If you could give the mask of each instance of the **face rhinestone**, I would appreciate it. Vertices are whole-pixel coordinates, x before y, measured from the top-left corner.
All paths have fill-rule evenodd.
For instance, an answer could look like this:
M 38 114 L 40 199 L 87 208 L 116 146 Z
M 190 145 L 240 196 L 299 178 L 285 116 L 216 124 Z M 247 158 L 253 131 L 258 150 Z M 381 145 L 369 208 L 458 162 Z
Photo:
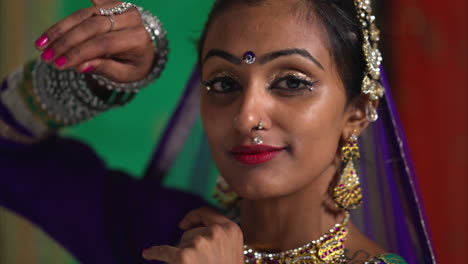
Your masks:
M 211 91 L 211 87 L 210 86 L 206 86 L 206 90 L 209 91 Z
M 254 63 L 256 59 L 256 55 L 251 51 L 249 51 L 245 53 L 243 57 L 245 63 L 248 64 L 252 64 Z

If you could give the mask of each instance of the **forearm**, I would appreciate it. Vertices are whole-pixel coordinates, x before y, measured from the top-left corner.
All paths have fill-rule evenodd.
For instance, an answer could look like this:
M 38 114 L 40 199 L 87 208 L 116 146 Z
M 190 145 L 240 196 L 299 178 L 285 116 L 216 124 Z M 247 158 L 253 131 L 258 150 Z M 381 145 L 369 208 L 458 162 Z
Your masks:
M 87 78 L 85 74 L 80 74 L 71 70 L 59 71 L 39 60 L 37 60 L 26 64 L 3 80 L 0 96 L 0 131 L 2 138 L 22 142 L 32 142 L 40 140 L 46 137 L 62 127 L 85 121 L 104 111 L 124 104 L 131 100 L 132 94 L 110 91 L 103 89 L 99 94 L 97 86 L 91 78 Z

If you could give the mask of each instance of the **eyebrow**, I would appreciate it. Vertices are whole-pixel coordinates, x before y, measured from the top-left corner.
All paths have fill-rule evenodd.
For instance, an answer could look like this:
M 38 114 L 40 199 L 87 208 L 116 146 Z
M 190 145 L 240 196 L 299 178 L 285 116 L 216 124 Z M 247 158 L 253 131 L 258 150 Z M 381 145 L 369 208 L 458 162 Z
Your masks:
M 311 61 L 317 65 L 317 66 L 323 70 L 325 70 L 322 64 L 306 50 L 297 48 L 291 48 L 293 49 L 288 49 L 276 51 L 267 54 L 263 56 L 259 59 L 259 63 L 263 65 L 271 61 L 281 57 L 286 56 L 299 55 Z M 210 57 L 219 57 L 232 63 L 238 65 L 242 65 L 242 60 L 235 56 L 225 51 L 217 49 L 211 49 L 207 54 L 201 63 L 204 64 Z
M 265 64 L 271 61 L 280 57 L 285 56 L 299 55 L 311 61 L 317 65 L 317 66 L 323 70 L 325 70 L 324 69 L 323 65 L 306 50 L 305 49 L 291 48 L 293 49 L 289 49 L 281 50 L 269 53 L 263 56 L 259 59 L 259 63 L 261 64 Z
M 237 65 L 241 65 L 242 61 L 242 60 L 231 54 L 225 51 L 217 49 L 213 49 L 209 51 L 203 60 L 202 64 L 204 64 L 209 58 L 214 57 L 219 57 L 232 63 Z

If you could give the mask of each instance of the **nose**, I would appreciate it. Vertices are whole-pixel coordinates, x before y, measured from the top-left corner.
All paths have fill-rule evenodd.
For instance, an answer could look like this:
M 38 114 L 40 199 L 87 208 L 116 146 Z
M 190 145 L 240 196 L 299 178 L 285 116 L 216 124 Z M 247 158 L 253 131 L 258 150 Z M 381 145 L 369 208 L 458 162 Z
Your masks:
M 270 104 L 269 99 L 269 95 L 267 91 L 262 87 L 252 87 L 252 86 L 245 89 L 241 98 L 240 99 L 238 112 L 234 120 L 234 124 L 235 128 L 240 134 L 244 135 L 248 135 L 254 133 L 259 130 L 264 130 L 268 129 L 270 122 L 268 114 L 268 109 Z

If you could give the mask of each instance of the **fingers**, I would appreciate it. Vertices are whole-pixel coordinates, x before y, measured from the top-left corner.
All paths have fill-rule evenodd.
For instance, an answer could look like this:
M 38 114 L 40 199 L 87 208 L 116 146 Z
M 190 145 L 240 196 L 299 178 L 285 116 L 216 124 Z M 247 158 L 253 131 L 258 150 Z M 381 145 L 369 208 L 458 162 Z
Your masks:
M 42 50 L 48 47 L 49 44 L 55 41 L 71 29 L 78 24 L 91 17 L 95 13 L 97 9 L 95 7 L 89 8 L 81 9 L 75 12 L 61 21 L 57 23 L 52 26 L 47 30 L 45 32 L 35 43 L 37 49 Z
M 195 247 L 195 241 L 197 237 L 209 236 L 210 235 L 209 228 L 205 227 L 197 227 L 199 228 L 194 228 L 184 232 L 180 240 L 180 242 L 178 246 L 180 248 L 186 248 Z
M 43 35 L 36 40 L 35 45 L 37 49 L 42 50 L 46 48 L 52 43 L 57 40 L 70 30 L 84 21 L 96 15 L 100 15 L 99 12 L 99 8 L 110 8 L 116 6 L 121 3 L 120 1 L 110 0 L 93 0 L 94 7 L 89 8 L 81 9 L 73 13 L 61 21 L 55 24 L 45 31 Z M 129 10 L 124 14 L 133 14 L 138 13 L 136 10 Z
M 128 72 L 132 66 L 110 59 L 99 58 L 97 59 L 93 59 L 85 62 L 75 67 L 75 71 L 82 73 L 92 73 L 96 74 L 101 75 L 109 79 L 119 82 L 128 82 L 135 81 L 139 80 L 138 77 L 132 77 L 135 75 Z
M 139 17 L 135 19 L 133 18 L 129 19 L 128 17 L 123 18 L 118 16 L 111 17 L 103 16 L 93 16 L 68 31 L 54 41 L 50 43 L 41 55 L 43 60 L 47 62 L 55 61 L 58 68 L 63 67 L 63 59 L 59 60 L 64 54 L 80 44 L 92 38 L 108 32 L 112 29 L 114 31 L 119 31 L 125 27 L 132 28 L 140 25 Z
M 131 67 L 136 65 L 127 64 L 124 57 L 117 61 L 112 60 L 112 55 L 121 54 L 129 50 L 143 50 L 142 47 L 140 41 L 144 41 L 148 36 L 144 28 L 136 28 L 100 35 L 97 36 L 69 49 L 57 58 L 54 63 L 57 68 L 61 70 L 66 69 L 73 68 L 82 64 L 96 59 L 101 58 L 98 64 L 93 65 L 88 63 L 88 66 L 93 66 L 97 72 L 103 73 L 105 75 L 118 75 L 121 73 L 118 71 L 119 64 L 123 67 Z M 138 58 L 126 58 L 129 60 L 138 61 Z M 135 52 L 134 56 L 143 55 L 143 51 L 141 55 Z M 139 74 L 144 76 L 147 72 Z M 102 67 L 105 65 L 113 67 Z M 130 76 L 120 76 L 126 78 Z M 148 45 L 152 44 L 148 41 Z M 142 76 L 136 76 L 137 78 Z
M 103 16 L 96 16 L 88 19 L 83 22 L 62 35 L 62 36 L 55 40 L 50 43 L 45 51 L 41 55 L 43 60 L 47 62 L 54 61 L 61 56 L 67 51 L 71 48 L 97 35 L 102 34 L 107 32 L 110 27 L 110 22 L 108 18 Z
M 230 224 L 231 220 L 209 207 L 206 207 L 192 211 L 186 215 L 179 225 L 180 229 L 186 230 L 194 227 L 203 226 L 208 226 L 217 224 L 219 225 Z
M 228 263 L 241 263 L 243 259 L 242 249 L 243 241 L 242 231 L 239 226 L 213 209 L 206 207 L 190 212 L 179 225 L 183 228 L 192 227 L 196 225 L 200 227 L 192 228 L 184 233 L 177 248 L 169 246 L 159 246 L 153 247 L 143 252 L 143 257 L 148 260 L 158 260 L 172 264 L 205 263 L 227 263 L 227 260 L 233 261 Z
M 59 70 L 74 69 L 79 72 L 92 72 L 103 76 L 114 81 L 123 83 L 137 81 L 143 79 L 151 68 L 155 54 L 152 42 L 142 22 L 138 9 L 132 8 L 120 15 L 108 16 L 102 16 L 98 13 L 100 8 L 113 8 L 122 2 L 113 0 L 96 0 L 92 1 L 95 6 L 90 8 L 79 10 L 50 28 L 36 41 L 36 47 L 44 52 L 40 55 L 44 61 L 52 63 Z
M 162 246 L 155 246 L 143 251 L 143 257 L 147 260 L 156 260 L 169 263 L 173 263 L 176 258 L 177 257 L 180 250 L 180 249 L 170 246 L 164 245 Z

